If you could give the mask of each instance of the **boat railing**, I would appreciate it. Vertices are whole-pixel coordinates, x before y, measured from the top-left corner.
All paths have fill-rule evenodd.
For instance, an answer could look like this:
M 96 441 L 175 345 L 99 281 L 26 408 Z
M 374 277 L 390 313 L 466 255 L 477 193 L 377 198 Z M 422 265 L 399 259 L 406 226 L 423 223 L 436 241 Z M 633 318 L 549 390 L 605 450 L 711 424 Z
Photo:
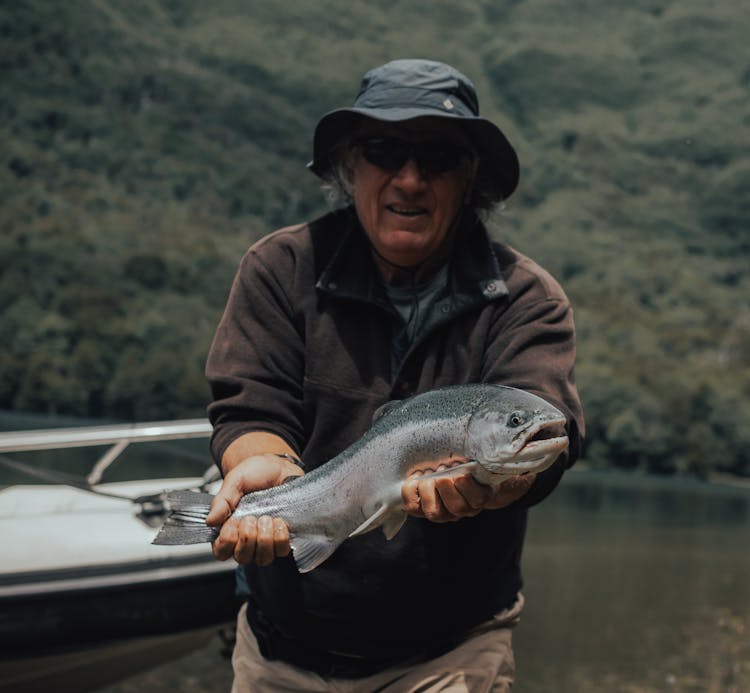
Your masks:
M 70 428 L 53 428 L 0 432 L 0 455 L 12 452 L 25 452 L 35 450 L 55 450 L 96 446 L 110 446 L 104 454 L 98 458 L 85 478 L 86 486 L 94 486 L 100 482 L 104 473 L 120 456 L 131 443 L 142 443 L 193 438 L 209 438 L 212 430 L 211 424 L 205 419 L 184 419 L 172 421 L 159 421 L 148 423 L 116 424 L 101 426 L 78 426 Z M 39 470 L 18 462 L 0 458 L 0 462 L 17 470 L 40 476 Z M 212 463 L 203 477 L 205 483 L 217 477 L 218 471 Z M 59 477 L 58 483 L 69 483 Z M 49 478 L 50 473 L 42 472 Z

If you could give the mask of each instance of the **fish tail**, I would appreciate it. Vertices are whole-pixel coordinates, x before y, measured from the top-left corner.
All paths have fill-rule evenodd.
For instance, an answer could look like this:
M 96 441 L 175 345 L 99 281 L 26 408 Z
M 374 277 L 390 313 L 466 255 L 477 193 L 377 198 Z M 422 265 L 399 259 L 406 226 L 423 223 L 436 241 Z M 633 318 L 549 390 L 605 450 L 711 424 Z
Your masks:
M 171 545 L 194 544 L 213 541 L 218 535 L 219 527 L 209 527 L 205 523 L 214 496 L 207 493 L 201 493 L 185 490 L 168 492 L 166 499 L 170 512 L 160 530 L 152 542 L 157 545 Z

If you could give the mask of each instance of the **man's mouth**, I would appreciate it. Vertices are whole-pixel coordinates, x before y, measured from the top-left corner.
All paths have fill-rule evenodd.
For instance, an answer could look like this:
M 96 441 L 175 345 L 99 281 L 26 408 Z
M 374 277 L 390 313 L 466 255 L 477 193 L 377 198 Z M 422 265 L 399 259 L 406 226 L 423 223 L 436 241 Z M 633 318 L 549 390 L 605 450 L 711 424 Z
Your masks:
M 421 215 L 426 213 L 426 210 L 424 208 L 412 207 L 404 207 L 397 205 L 386 205 L 386 209 L 391 212 L 398 215 L 402 216 L 413 217 Z

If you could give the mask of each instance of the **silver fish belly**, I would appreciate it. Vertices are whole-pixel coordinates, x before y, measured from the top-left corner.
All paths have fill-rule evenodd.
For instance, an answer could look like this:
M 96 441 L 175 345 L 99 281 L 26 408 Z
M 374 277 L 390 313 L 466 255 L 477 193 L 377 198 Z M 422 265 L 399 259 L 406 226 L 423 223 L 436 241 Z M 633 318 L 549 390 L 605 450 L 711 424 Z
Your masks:
M 564 414 L 540 397 L 515 388 L 486 384 L 452 386 L 431 391 L 388 405 L 361 439 L 320 467 L 278 487 L 244 495 L 232 516 L 266 515 L 284 518 L 289 527 L 294 560 L 300 572 L 308 572 L 324 562 L 344 540 L 381 527 L 388 540 L 397 534 L 407 517 L 402 507 L 401 486 L 412 473 L 439 459 L 447 468 L 427 473 L 428 478 L 470 473 L 481 483 L 495 487 L 510 476 L 540 472 L 550 466 L 568 446 Z M 215 540 L 219 529 L 204 525 L 213 496 L 179 490 L 166 496 L 171 511 L 155 540 L 154 544 L 184 544 Z

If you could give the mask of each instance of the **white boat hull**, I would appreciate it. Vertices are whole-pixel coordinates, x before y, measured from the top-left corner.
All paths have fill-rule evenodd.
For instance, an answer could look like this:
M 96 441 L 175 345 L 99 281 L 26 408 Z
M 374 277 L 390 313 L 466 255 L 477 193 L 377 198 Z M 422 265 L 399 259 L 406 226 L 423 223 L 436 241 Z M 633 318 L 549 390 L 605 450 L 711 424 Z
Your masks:
M 234 619 L 238 605 L 234 592 L 234 564 L 215 561 L 208 544 L 189 546 L 155 546 L 150 543 L 157 530 L 138 514 L 139 506 L 131 501 L 98 495 L 64 485 L 17 485 L 0 490 L 0 538 L 2 561 L 0 565 L 0 690 L 64 690 L 71 677 L 60 677 L 63 670 L 77 673 L 69 690 L 83 691 L 102 684 L 102 675 L 110 682 L 133 671 L 136 666 L 146 667 L 202 644 L 218 626 Z M 97 489 L 133 498 L 175 488 L 195 487 L 201 479 L 144 480 L 97 485 Z M 38 679 L 57 671 L 54 685 L 47 689 Z

